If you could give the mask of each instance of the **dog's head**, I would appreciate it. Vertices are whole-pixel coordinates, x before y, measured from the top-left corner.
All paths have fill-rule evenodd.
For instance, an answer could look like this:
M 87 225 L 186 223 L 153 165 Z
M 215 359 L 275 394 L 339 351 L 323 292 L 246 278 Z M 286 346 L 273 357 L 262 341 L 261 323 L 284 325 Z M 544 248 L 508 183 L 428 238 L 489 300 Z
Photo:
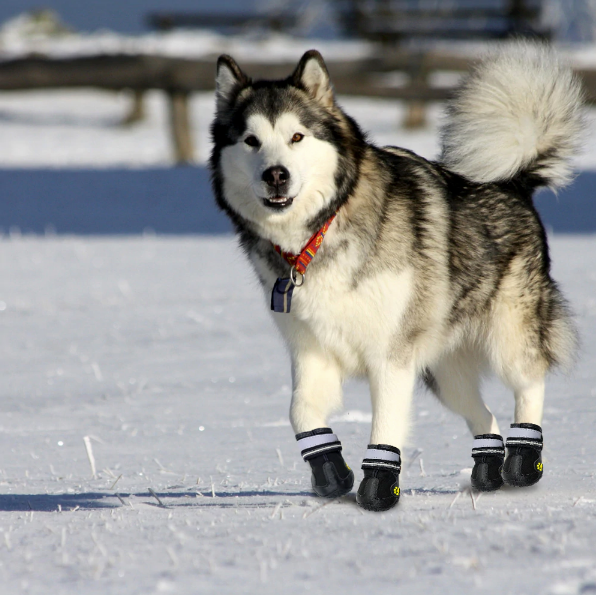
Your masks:
M 296 233 L 296 244 L 302 243 L 305 230 L 313 228 L 337 209 L 358 166 L 354 157 L 354 143 L 349 142 L 355 135 L 361 137 L 356 125 L 337 107 L 326 66 L 320 54 L 312 49 L 304 55 L 291 76 L 281 81 L 251 81 L 230 56 L 221 56 L 218 61 L 216 83 L 216 117 L 212 127 L 214 148 L 211 160 L 215 190 L 219 203 L 235 219 L 250 222 L 259 233 L 270 239 L 279 240 L 279 234 L 289 235 L 292 228 Z

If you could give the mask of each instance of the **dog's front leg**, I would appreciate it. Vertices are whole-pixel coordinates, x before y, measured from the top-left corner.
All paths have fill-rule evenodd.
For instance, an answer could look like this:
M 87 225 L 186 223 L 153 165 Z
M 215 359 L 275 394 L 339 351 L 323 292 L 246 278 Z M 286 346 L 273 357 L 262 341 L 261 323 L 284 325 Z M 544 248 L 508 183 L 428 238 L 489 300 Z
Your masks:
M 373 410 L 371 439 L 362 466 L 364 477 L 358 490 L 357 501 L 360 506 L 370 511 L 382 511 L 390 509 L 398 502 L 400 493 L 399 480 L 399 473 L 401 469 L 401 451 L 407 438 L 412 397 L 416 377 L 413 364 L 399 365 L 386 360 L 369 371 L 369 377 Z
M 290 417 L 303 458 L 310 464 L 312 472 L 312 487 L 317 495 L 325 497 L 338 497 L 347 493 L 353 488 L 354 475 L 343 459 L 341 443 L 328 425 L 328 416 L 342 405 L 342 376 L 340 367 L 336 359 L 322 349 L 313 335 L 302 329 L 299 337 L 294 337 L 292 358 L 293 392 Z

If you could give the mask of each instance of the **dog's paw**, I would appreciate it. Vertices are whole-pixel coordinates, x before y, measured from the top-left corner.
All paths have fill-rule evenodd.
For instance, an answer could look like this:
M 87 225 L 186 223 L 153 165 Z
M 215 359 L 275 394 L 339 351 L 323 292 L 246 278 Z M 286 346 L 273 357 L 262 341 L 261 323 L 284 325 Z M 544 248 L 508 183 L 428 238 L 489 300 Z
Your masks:
M 364 477 L 359 487 L 356 498 L 359 506 L 365 510 L 379 512 L 389 510 L 397 504 L 400 496 L 399 477 L 399 472 L 383 468 L 372 469 L 364 468 Z
M 312 487 L 315 493 L 319 496 L 327 498 L 336 498 L 347 494 L 352 490 L 354 483 L 354 475 L 352 471 L 345 462 L 340 452 L 331 452 L 312 458 L 308 460 L 312 471 Z
M 503 479 L 501 475 L 501 469 L 503 465 L 503 457 L 496 455 L 484 455 L 486 456 L 475 457 L 475 462 L 471 477 L 471 483 L 472 487 L 479 491 L 485 491 L 485 492 L 498 490 L 503 484 Z
M 477 490 L 486 492 L 498 490 L 503 484 L 503 480 L 501 475 L 501 471 L 505 454 L 505 447 L 502 436 L 498 434 L 483 434 L 474 436 L 474 442 L 472 452 L 472 456 L 475 462 L 471 477 L 471 486 Z
M 518 487 L 525 487 L 533 485 L 541 479 L 543 474 L 543 465 L 540 451 L 530 447 L 517 447 L 507 447 L 507 456 L 504 463 L 502 471 L 502 478 L 507 485 Z
M 507 449 L 507 454 L 502 471 L 502 478 L 507 485 L 518 487 L 525 487 L 533 485 L 541 479 L 543 474 L 543 465 L 541 455 L 543 444 L 542 428 L 538 425 L 526 423 L 520 423 L 511 425 L 506 445 Z

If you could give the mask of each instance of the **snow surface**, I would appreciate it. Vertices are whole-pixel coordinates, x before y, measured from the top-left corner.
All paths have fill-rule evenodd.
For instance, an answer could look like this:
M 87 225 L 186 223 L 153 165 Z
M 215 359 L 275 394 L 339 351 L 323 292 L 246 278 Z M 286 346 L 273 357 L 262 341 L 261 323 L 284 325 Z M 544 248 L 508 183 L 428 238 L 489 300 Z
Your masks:
M 596 591 L 596 433 L 596 306 L 595 237 L 552 237 L 554 273 L 573 304 L 583 336 L 583 351 L 573 374 L 550 378 L 545 416 L 545 477 L 536 487 L 470 495 L 471 440 L 464 423 L 424 392 L 416 396 L 415 424 L 402 475 L 402 502 L 390 513 L 366 513 L 356 506 L 353 494 L 332 502 L 314 498 L 310 491 L 308 466 L 301 461 L 287 418 L 291 377 L 285 350 L 269 318 L 263 297 L 233 239 L 226 237 L 95 239 L 77 237 L 40 238 L 15 236 L 0 243 L 0 515 L 0 593 L 62 594 L 243 593 L 407 593 L 428 595 L 494 593 L 562 595 Z M 369 437 L 370 407 L 365 384 L 348 384 L 345 411 L 333 420 L 333 429 L 341 436 L 346 457 L 360 479 L 359 465 Z M 509 424 L 514 402 L 505 389 L 491 381 L 486 386 L 487 399 L 503 429 Z M 85 436 L 95 460 L 96 478 L 92 477 Z
M 0 26 L 0 57 L 5 60 L 32 54 L 61 58 L 87 56 L 99 54 L 153 54 L 184 58 L 204 58 L 221 54 L 241 54 L 246 61 L 280 62 L 293 61 L 315 44 L 328 59 L 346 60 L 366 58 L 373 53 L 374 47 L 366 41 L 352 40 L 318 40 L 268 32 L 232 36 L 219 34 L 209 30 L 176 30 L 169 32 L 158 32 L 132 36 L 109 30 L 81 34 L 77 33 L 50 35 L 32 30 L 29 15 L 21 15 Z

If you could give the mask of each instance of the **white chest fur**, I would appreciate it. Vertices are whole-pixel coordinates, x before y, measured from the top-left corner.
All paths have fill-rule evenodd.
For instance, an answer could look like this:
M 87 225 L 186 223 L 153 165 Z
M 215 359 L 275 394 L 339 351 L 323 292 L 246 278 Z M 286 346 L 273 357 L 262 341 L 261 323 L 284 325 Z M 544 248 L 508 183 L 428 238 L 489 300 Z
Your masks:
M 385 270 L 361 279 L 354 278 L 350 272 L 337 267 L 330 267 L 307 276 L 304 285 L 294 290 L 291 314 L 274 314 L 277 323 L 290 343 L 297 339 L 301 344 L 309 334 L 339 362 L 346 375 L 363 374 L 371 363 L 386 355 L 392 339 L 398 331 L 412 292 L 413 270 L 407 269 L 399 273 Z

